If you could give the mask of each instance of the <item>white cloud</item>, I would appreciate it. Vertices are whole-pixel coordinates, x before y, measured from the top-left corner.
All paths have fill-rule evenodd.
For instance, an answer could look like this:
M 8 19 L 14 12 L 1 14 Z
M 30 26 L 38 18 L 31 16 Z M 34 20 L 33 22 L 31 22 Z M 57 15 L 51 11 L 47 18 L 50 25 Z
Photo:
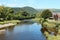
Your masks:
M 2 5 L 1 2 L 0 5 Z
M 6 4 L 6 6 L 13 7 L 17 6 L 17 4 Z
M 4 6 L 13 7 L 17 6 L 17 4 L 13 4 L 7 3 L 2 2 L 4 3 L 0 3 L 0 6 Z
M 0 5 L 5 5 L 7 3 L 1 2 L 0 1 Z

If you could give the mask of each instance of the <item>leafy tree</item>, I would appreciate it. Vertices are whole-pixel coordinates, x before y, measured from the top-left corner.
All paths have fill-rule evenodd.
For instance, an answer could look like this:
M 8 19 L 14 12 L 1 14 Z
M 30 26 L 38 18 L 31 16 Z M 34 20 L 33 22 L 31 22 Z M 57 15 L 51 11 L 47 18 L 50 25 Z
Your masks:
M 51 11 L 47 9 L 48 10 L 44 10 L 41 15 L 41 17 L 45 19 L 51 17 L 52 17 L 52 12 Z
M 6 18 L 7 14 L 7 10 L 4 6 L 0 6 L 0 18 L 4 18 L 2 19 Z

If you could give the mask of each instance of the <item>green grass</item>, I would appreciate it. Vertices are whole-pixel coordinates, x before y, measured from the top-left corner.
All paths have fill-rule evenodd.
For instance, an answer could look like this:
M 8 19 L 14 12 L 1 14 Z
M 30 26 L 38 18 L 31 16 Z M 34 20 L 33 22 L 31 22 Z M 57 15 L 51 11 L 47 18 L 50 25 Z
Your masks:
M 54 31 L 53 28 L 57 28 L 56 25 L 58 25 L 58 31 L 57 36 L 53 35 L 52 35 L 47 32 L 43 33 L 46 34 L 44 35 L 48 37 L 47 40 L 60 40 L 60 21 L 51 20 L 47 19 L 47 20 L 48 21 L 43 23 L 43 27 L 46 27 L 48 30 L 53 31 Z
M 48 36 L 47 40 L 60 40 L 60 35 L 54 36 L 55 35 L 51 35 L 47 32 L 43 33 L 46 35 L 47 38 Z
M 39 18 L 35 18 L 31 20 L 35 21 L 39 21 L 41 19 Z
M 0 21 L 0 25 L 1 24 L 13 23 L 22 22 L 19 20 L 6 20 L 4 21 Z
M 32 21 L 36 21 L 40 23 L 42 23 L 43 19 L 44 18 L 36 18 L 32 19 Z

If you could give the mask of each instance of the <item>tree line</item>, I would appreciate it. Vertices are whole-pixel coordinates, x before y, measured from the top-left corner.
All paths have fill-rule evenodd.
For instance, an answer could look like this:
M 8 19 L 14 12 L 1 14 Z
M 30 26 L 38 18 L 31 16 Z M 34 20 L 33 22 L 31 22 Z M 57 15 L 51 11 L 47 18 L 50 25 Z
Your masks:
M 52 16 L 52 12 L 48 9 L 47 10 L 43 10 L 43 11 L 35 14 L 29 13 L 28 12 L 19 10 L 19 11 L 15 13 L 15 10 L 14 12 L 13 8 L 10 7 L 0 6 L 0 20 L 20 20 L 33 18 L 37 18 L 37 17 L 46 19 L 47 18 L 48 18 Z
M 34 16 L 34 15 L 24 11 L 20 11 L 19 9 L 19 11 L 15 13 L 13 9 L 13 8 L 10 7 L 0 6 L 0 20 L 20 20 L 24 19 L 33 18 Z

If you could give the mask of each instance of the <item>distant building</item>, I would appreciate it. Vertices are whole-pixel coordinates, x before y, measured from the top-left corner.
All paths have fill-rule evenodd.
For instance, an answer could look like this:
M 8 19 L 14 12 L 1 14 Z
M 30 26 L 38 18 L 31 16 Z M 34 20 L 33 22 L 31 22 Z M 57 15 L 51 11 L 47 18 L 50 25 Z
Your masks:
M 60 20 L 60 12 L 53 12 L 52 15 L 53 19 L 58 20 Z

